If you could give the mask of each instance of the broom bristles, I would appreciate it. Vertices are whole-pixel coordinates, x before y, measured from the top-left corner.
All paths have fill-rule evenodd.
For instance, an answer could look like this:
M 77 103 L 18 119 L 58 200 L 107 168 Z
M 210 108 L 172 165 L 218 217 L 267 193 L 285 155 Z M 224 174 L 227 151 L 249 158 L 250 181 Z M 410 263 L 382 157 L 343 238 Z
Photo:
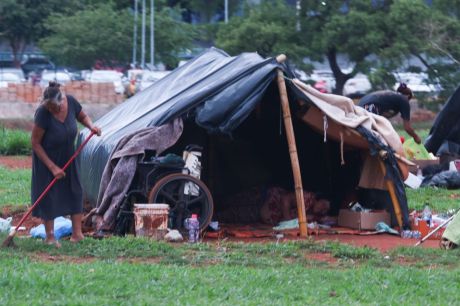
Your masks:
M 16 233 L 15 229 L 14 231 L 9 234 L 7 238 L 6 238 L 2 244 L 2 247 L 10 247 L 14 246 L 14 242 L 13 239 Z

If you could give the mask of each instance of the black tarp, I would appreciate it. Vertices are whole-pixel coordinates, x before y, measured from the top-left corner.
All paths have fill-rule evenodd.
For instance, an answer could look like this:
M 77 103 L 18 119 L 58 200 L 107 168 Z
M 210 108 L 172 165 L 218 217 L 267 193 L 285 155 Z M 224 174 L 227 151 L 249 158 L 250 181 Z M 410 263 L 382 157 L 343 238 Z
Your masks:
M 160 125 L 188 112 L 195 112 L 197 124 L 212 132 L 231 133 L 250 113 L 276 75 L 276 68 L 281 67 L 274 59 L 264 59 L 255 53 L 244 53 L 235 57 L 231 57 L 223 51 L 215 48 L 211 48 L 153 84 L 148 88 L 119 105 L 95 123 L 102 129 L 102 137 L 93 137 L 80 154 L 81 165 L 80 174 L 82 184 L 86 197 L 91 203 L 95 203 L 97 199 L 99 184 L 106 163 L 113 149 L 121 138 L 144 127 Z M 87 136 L 88 130 L 83 130 L 79 136 L 79 143 Z
M 427 150 L 438 156 L 444 153 L 449 153 L 460 154 L 460 85 L 448 100 L 438 115 L 437 115 L 429 134 L 424 144 Z

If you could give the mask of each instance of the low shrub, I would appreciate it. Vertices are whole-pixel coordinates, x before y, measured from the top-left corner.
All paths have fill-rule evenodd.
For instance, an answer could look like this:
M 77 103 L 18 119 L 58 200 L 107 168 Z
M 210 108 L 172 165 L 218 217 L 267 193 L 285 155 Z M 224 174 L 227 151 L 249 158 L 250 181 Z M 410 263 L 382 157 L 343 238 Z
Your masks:
M 31 154 L 32 149 L 30 139 L 30 133 L 22 130 L 16 130 L 8 129 L 0 126 L 0 155 L 27 155 Z

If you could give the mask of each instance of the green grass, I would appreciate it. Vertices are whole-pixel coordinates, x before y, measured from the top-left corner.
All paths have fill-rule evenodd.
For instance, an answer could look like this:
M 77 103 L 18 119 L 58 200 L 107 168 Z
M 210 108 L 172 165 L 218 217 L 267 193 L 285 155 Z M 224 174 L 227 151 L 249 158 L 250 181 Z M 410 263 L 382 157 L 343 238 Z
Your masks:
M 459 250 L 447 252 L 438 249 L 400 248 L 383 255 L 373 249 L 354 247 L 333 242 L 315 242 L 311 240 L 280 243 L 232 243 L 223 241 L 219 243 L 185 244 L 171 244 L 130 237 L 126 238 L 109 238 L 102 241 L 87 239 L 77 246 L 65 241 L 61 249 L 45 246 L 40 241 L 26 238 L 15 238 L 17 248 L 0 248 L 0 305 L 37 305 L 41 304 L 64 305 L 118 305 L 122 304 L 151 305 L 202 305 L 211 303 L 215 305 L 286 305 L 325 304 L 329 305 L 392 304 L 438 305 L 455 304 L 460 297 Z M 337 261 L 332 263 L 319 262 L 309 258 L 309 254 L 329 252 Z
M 7 205 L 12 205 L 17 207 L 21 207 L 30 204 L 31 170 L 29 169 L 17 169 L 11 170 L 0 166 L 0 207 Z
M 16 129 L 8 129 L 0 126 L 0 155 L 22 155 L 20 154 L 29 155 L 32 150 L 31 148 L 30 133 L 22 130 Z

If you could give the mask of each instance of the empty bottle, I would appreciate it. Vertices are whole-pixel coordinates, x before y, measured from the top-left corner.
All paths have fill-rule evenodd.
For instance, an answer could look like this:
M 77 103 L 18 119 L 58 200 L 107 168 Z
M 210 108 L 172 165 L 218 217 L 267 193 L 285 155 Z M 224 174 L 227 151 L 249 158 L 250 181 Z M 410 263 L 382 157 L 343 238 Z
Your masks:
M 432 213 L 430 207 L 428 203 L 426 203 L 424 208 L 422 212 L 422 219 L 426 222 L 429 227 L 431 226 L 432 217 Z
M 188 230 L 189 234 L 189 241 L 190 243 L 194 243 L 198 242 L 199 238 L 199 222 L 197 214 L 192 214 L 192 216 L 191 217 L 186 219 L 185 222 L 185 228 Z

